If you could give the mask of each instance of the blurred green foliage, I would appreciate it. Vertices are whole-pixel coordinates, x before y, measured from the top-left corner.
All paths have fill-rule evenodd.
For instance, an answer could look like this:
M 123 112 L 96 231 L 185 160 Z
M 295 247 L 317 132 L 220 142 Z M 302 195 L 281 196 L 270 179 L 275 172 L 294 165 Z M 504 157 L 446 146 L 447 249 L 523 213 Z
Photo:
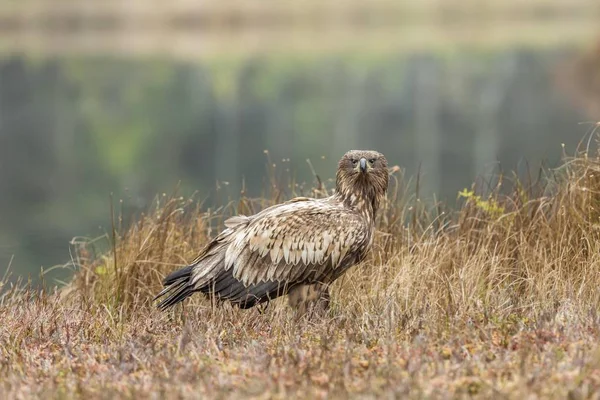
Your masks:
M 206 205 L 237 197 L 243 181 L 250 196 L 259 196 L 265 186 L 266 159 L 262 151 L 268 149 L 281 174 L 288 168 L 299 182 L 313 180 L 305 161 L 308 157 L 324 180 L 333 177 L 336 160 L 349 148 L 373 148 L 385 152 L 390 162 L 406 168 L 408 175 L 424 172 L 423 182 L 438 182 L 432 186 L 423 185 L 426 196 L 436 192 L 443 198 L 455 198 L 457 189 L 469 186 L 481 169 L 474 160 L 479 147 L 473 147 L 483 125 L 493 127 L 494 140 L 476 145 L 491 150 L 490 166 L 497 160 L 512 169 L 525 157 L 534 165 L 544 158 L 557 161 L 562 141 L 572 148 L 581 135 L 574 124 L 583 119 L 552 86 L 552 66 L 565 55 L 561 52 L 509 51 L 438 55 L 409 54 L 369 59 L 360 56 L 263 58 L 197 63 L 176 63 L 158 59 L 127 60 L 110 58 L 51 59 L 34 61 L 16 56 L 0 60 L 0 270 L 15 256 L 14 268 L 20 275 L 68 261 L 68 241 L 76 235 L 99 236 L 109 229 L 109 193 L 123 200 L 127 216 L 147 208 L 156 193 L 171 192 L 179 183 L 184 196 L 196 191 Z M 218 195 L 216 181 L 229 182 Z M 429 144 L 423 137 L 433 137 L 436 143 Z

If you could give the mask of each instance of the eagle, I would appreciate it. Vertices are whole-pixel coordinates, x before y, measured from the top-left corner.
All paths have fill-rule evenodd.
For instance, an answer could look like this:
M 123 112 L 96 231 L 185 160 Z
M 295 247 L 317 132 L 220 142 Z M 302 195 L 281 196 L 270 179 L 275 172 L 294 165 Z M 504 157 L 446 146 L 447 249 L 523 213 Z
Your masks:
M 196 259 L 189 265 L 168 275 L 163 282 L 164 288 L 154 299 L 160 301 L 157 308 L 164 310 L 184 300 L 197 291 L 221 301 L 227 300 L 243 310 L 287 294 L 291 306 L 302 304 L 302 300 L 309 296 L 326 299 L 328 304 L 328 286 L 352 266 L 364 260 L 372 246 L 375 228 L 375 217 L 378 209 L 387 192 L 389 176 L 386 158 L 379 152 L 368 150 L 352 150 L 343 155 L 338 164 L 335 191 L 330 197 L 320 198 L 296 197 L 286 202 L 269 207 L 251 216 L 239 215 L 225 220 L 225 229 L 207 244 Z

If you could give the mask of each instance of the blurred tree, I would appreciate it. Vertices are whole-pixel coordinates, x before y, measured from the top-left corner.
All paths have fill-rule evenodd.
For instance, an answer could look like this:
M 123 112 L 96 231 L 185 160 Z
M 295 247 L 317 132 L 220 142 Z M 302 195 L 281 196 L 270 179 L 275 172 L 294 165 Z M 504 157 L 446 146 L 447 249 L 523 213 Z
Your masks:
M 249 196 L 260 196 L 265 184 L 265 149 L 269 149 L 271 160 L 282 168 L 291 168 L 298 182 L 314 180 L 305 161 L 309 157 L 322 179 L 331 178 L 332 166 L 347 148 L 372 148 L 384 151 L 391 163 L 406 167 L 408 175 L 413 175 L 421 163 L 430 187 L 425 198 L 436 192 L 443 198 L 455 198 L 458 189 L 469 186 L 486 161 L 496 153 L 507 168 L 516 165 L 520 157 L 527 157 L 533 165 L 552 154 L 558 160 L 561 141 L 573 147 L 581 135 L 572 133 L 581 116 L 566 104 L 550 83 L 555 52 L 506 51 L 502 52 L 465 52 L 458 55 L 390 55 L 371 59 L 367 56 L 273 57 L 199 63 L 173 63 L 156 59 L 134 60 L 91 58 L 46 60 L 35 63 L 18 57 L 0 60 L 0 264 L 5 266 L 13 253 L 20 272 L 68 261 L 67 240 L 76 235 L 98 236 L 109 226 L 108 195 L 114 192 L 116 199 L 125 198 L 125 211 L 130 214 L 146 209 L 156 193 L 169 192 L 180 182 L 183 196 L 197 190 L 207 205 L 238 197 L 243 179 Z M 229 182 L 216 192 L 216 180 Z

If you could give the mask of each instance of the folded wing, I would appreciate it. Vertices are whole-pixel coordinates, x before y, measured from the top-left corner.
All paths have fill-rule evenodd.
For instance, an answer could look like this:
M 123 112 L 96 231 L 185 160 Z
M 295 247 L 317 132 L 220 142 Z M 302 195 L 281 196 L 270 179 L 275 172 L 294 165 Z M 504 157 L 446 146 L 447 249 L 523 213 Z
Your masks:
M 302 282 L 311 282 L 326 281 L 333 276 L 347 264 L 349 259 L 356 263 L 356 257 L 362 255 L 361 249 L 365 247 L 370 235 L 369 227 L 359 215 L 339 206 L 315 200 L 289 203 L 260 214 L 243 229 L 236 233 L 226 251 L 225 260 L 225 270 L 233 269 L 233 276 L 247 286 L 270 281 L 284 282 L 291 284 Z
M 210 243 L 201 255 L 192 265 L 187 278 L 175 277 L 168 282 L 178 282 L 179 288 L 166 288 L 163 292 L 172 291 L 162 303 L 167 307 L 198 291 L 215 295 L 221 299 L 227 299 L 243 308 L 247 308 L 284 294 L 296 285 L 317 282 L 329 283 L 338 277 L 350 266 L 363 259 L 371 236 L 372 228 L 359 214 L 351 212 L 340 205 L 322 200 L 305 199 L 296 200 L 266 209 L 252 217 L 238 216 L 226 221 L 226 229 Z M 176 294 L 177 301 L 168 303 L 169 298 L 174 299 Z

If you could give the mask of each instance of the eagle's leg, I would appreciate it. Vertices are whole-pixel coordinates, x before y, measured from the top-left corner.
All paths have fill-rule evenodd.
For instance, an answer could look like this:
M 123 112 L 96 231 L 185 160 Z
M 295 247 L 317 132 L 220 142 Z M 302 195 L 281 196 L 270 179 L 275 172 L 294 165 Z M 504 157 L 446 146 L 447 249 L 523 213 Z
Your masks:
M 314 314 L 323 315 L 329 308 L 330 301 L 329 286 L 321 283 L 306 285 L 301 285 L 291 289 L 288 295 L 288 304 L 294 309 L 297 316 L 303 316 L 307 314 Z

